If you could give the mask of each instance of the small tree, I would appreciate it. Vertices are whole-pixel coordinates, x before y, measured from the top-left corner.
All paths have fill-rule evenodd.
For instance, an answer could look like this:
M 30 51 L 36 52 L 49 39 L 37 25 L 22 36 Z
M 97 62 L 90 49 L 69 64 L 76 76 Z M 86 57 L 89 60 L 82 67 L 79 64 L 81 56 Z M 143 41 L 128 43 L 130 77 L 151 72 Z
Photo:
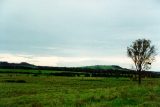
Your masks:
M 151 45 L 151 41 L 150 40 L 142 39 L 137 39 L 139 40 L 135 40 L 128 48 L 127 46 L 127 53 L 128 57 L 130 57 L 133 61 L 135 65 L 136 69 L 138 73 L 138 79 L 140 85 L 141 83 L 141 71 L 150 69 L 151 67 L 152 62 L 155 60 L 156 52 L 155 46 L 153 45 Z

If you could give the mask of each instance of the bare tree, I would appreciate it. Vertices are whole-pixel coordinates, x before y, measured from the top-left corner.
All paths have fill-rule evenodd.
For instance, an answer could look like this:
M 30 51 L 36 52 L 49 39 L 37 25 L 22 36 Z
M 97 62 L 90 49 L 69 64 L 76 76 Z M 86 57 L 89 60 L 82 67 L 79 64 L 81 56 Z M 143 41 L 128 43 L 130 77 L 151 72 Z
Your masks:
M 138 73 L 138 79 L 140 85 L 141 83 L 141 71 L 150 69 L 152 63 L 155 59 L 156 54 L 156 50 L 154 45 L 151 45 L 151 41 L 150 40 L 142 39 L 137 39 L 139 40 L 135 40 L 128 48 L 127 46 L 127 53 L 128 57 L 130 57 L 133 61 L 135 65 L 136 69 Z

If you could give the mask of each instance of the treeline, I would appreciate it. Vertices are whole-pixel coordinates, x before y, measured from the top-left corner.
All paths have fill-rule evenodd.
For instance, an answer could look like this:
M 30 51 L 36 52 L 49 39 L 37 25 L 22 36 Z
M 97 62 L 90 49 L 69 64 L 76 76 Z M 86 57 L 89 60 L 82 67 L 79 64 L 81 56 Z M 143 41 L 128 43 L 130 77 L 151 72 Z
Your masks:
M 106 69 L 108 70 L 102 69 L 93 69 L 82 67 L 55 67 L 41 66 L 37 66 L 23 62 L 18 64 L 14 63 L 2 62 L 0 64 L 0 68 L 3 69 L 21 69 L 28 70 L 28 71 L 27 72 L 15 71 L 8 71 L 8 73 L 15 73 L 32 74 L 36 75 L 43 74 L 47 75 L 62 76 L 77 76 L 94 77 L 136 77 L 138 75 L 136 71 L 127 69 Z M 142 71 L 141 75 L 143 76 L 141 77 L 160 77 L 160 73 L 156 72 L 148 71 Z M 41 71 L 46 71 L 44 72 L 51 71 L 62 71 L 60 72 L 53 72 L 45 73 Z M 33 70 L 37 70 L 37 72 L 30 72 L 29 70 Z M 1 71 L 1 73 L 6 73 L 2 71 Z

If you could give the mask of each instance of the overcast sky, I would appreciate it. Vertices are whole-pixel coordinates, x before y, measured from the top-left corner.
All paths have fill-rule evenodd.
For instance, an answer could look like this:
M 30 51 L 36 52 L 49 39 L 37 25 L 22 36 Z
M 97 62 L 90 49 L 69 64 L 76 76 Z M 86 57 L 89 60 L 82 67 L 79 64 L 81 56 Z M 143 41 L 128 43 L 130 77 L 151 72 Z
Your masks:
M 62 66 L 72 66 L 95 65 L 119 65 L 123 67 L 131 68 L 132 64 L 130 59 L 127 58 L 126 51 L 126 47 L 130 45 L 133 41 L 140 38 L 144 38 L 152 40 L 152 42 L 159 50 L 160 44 L 160 0 L 0 0 L 0 60 L 2 61 L 17 62 L 26 61 L 30 63 L 39 65 Z M 153 65 L 152 70 L 160 70 L 160 58 L 158 54 L 156 62 Z

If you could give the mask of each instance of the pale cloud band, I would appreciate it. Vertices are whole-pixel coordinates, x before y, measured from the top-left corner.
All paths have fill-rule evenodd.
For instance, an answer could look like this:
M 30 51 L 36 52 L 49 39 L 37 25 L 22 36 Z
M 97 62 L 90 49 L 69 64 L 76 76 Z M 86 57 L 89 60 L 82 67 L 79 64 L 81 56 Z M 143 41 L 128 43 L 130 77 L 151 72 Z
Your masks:
M 38 56 L 30 55 L 14 54 L 0 54 L 1 57 L 0 58 L 1 61 L 16 62 L 16 63 L 23 62 L 28 62 L 32 64 L 38 65 L 55 66 L 78 66 L 95 65 L 104 64 L 108 65 L 112 65 L 112 64 L 114 65 L 119 64 L 125 66 L 123 65 L 127 65 L 132 61 L 126 57 L 121 56 L 107 57 L 88 57 L 90 56 L 82 57 L 66 57 L 50 56 Z
M 53 66 L 70 67 L 87 66 L 92 65 L 118 65 L 122 67 L 129 68 L 131 69 L 133 65 L 132 60 L 125 56 L 122 56 L 100 57 L 68 57 L 48 56 L 37 56 L 31 55 L 13 54 L 0 54 L 0 60 L 3 61 L 13 62 L 15 63 L 26 62 L 37 65 L 49 66 Z M 157 55 L 156 60 L 153 64 L 154 67 L 160 65 L 160 57 L 158 56 Z M 153 69 L 156 70 L 158 70 L 158 68 Z

